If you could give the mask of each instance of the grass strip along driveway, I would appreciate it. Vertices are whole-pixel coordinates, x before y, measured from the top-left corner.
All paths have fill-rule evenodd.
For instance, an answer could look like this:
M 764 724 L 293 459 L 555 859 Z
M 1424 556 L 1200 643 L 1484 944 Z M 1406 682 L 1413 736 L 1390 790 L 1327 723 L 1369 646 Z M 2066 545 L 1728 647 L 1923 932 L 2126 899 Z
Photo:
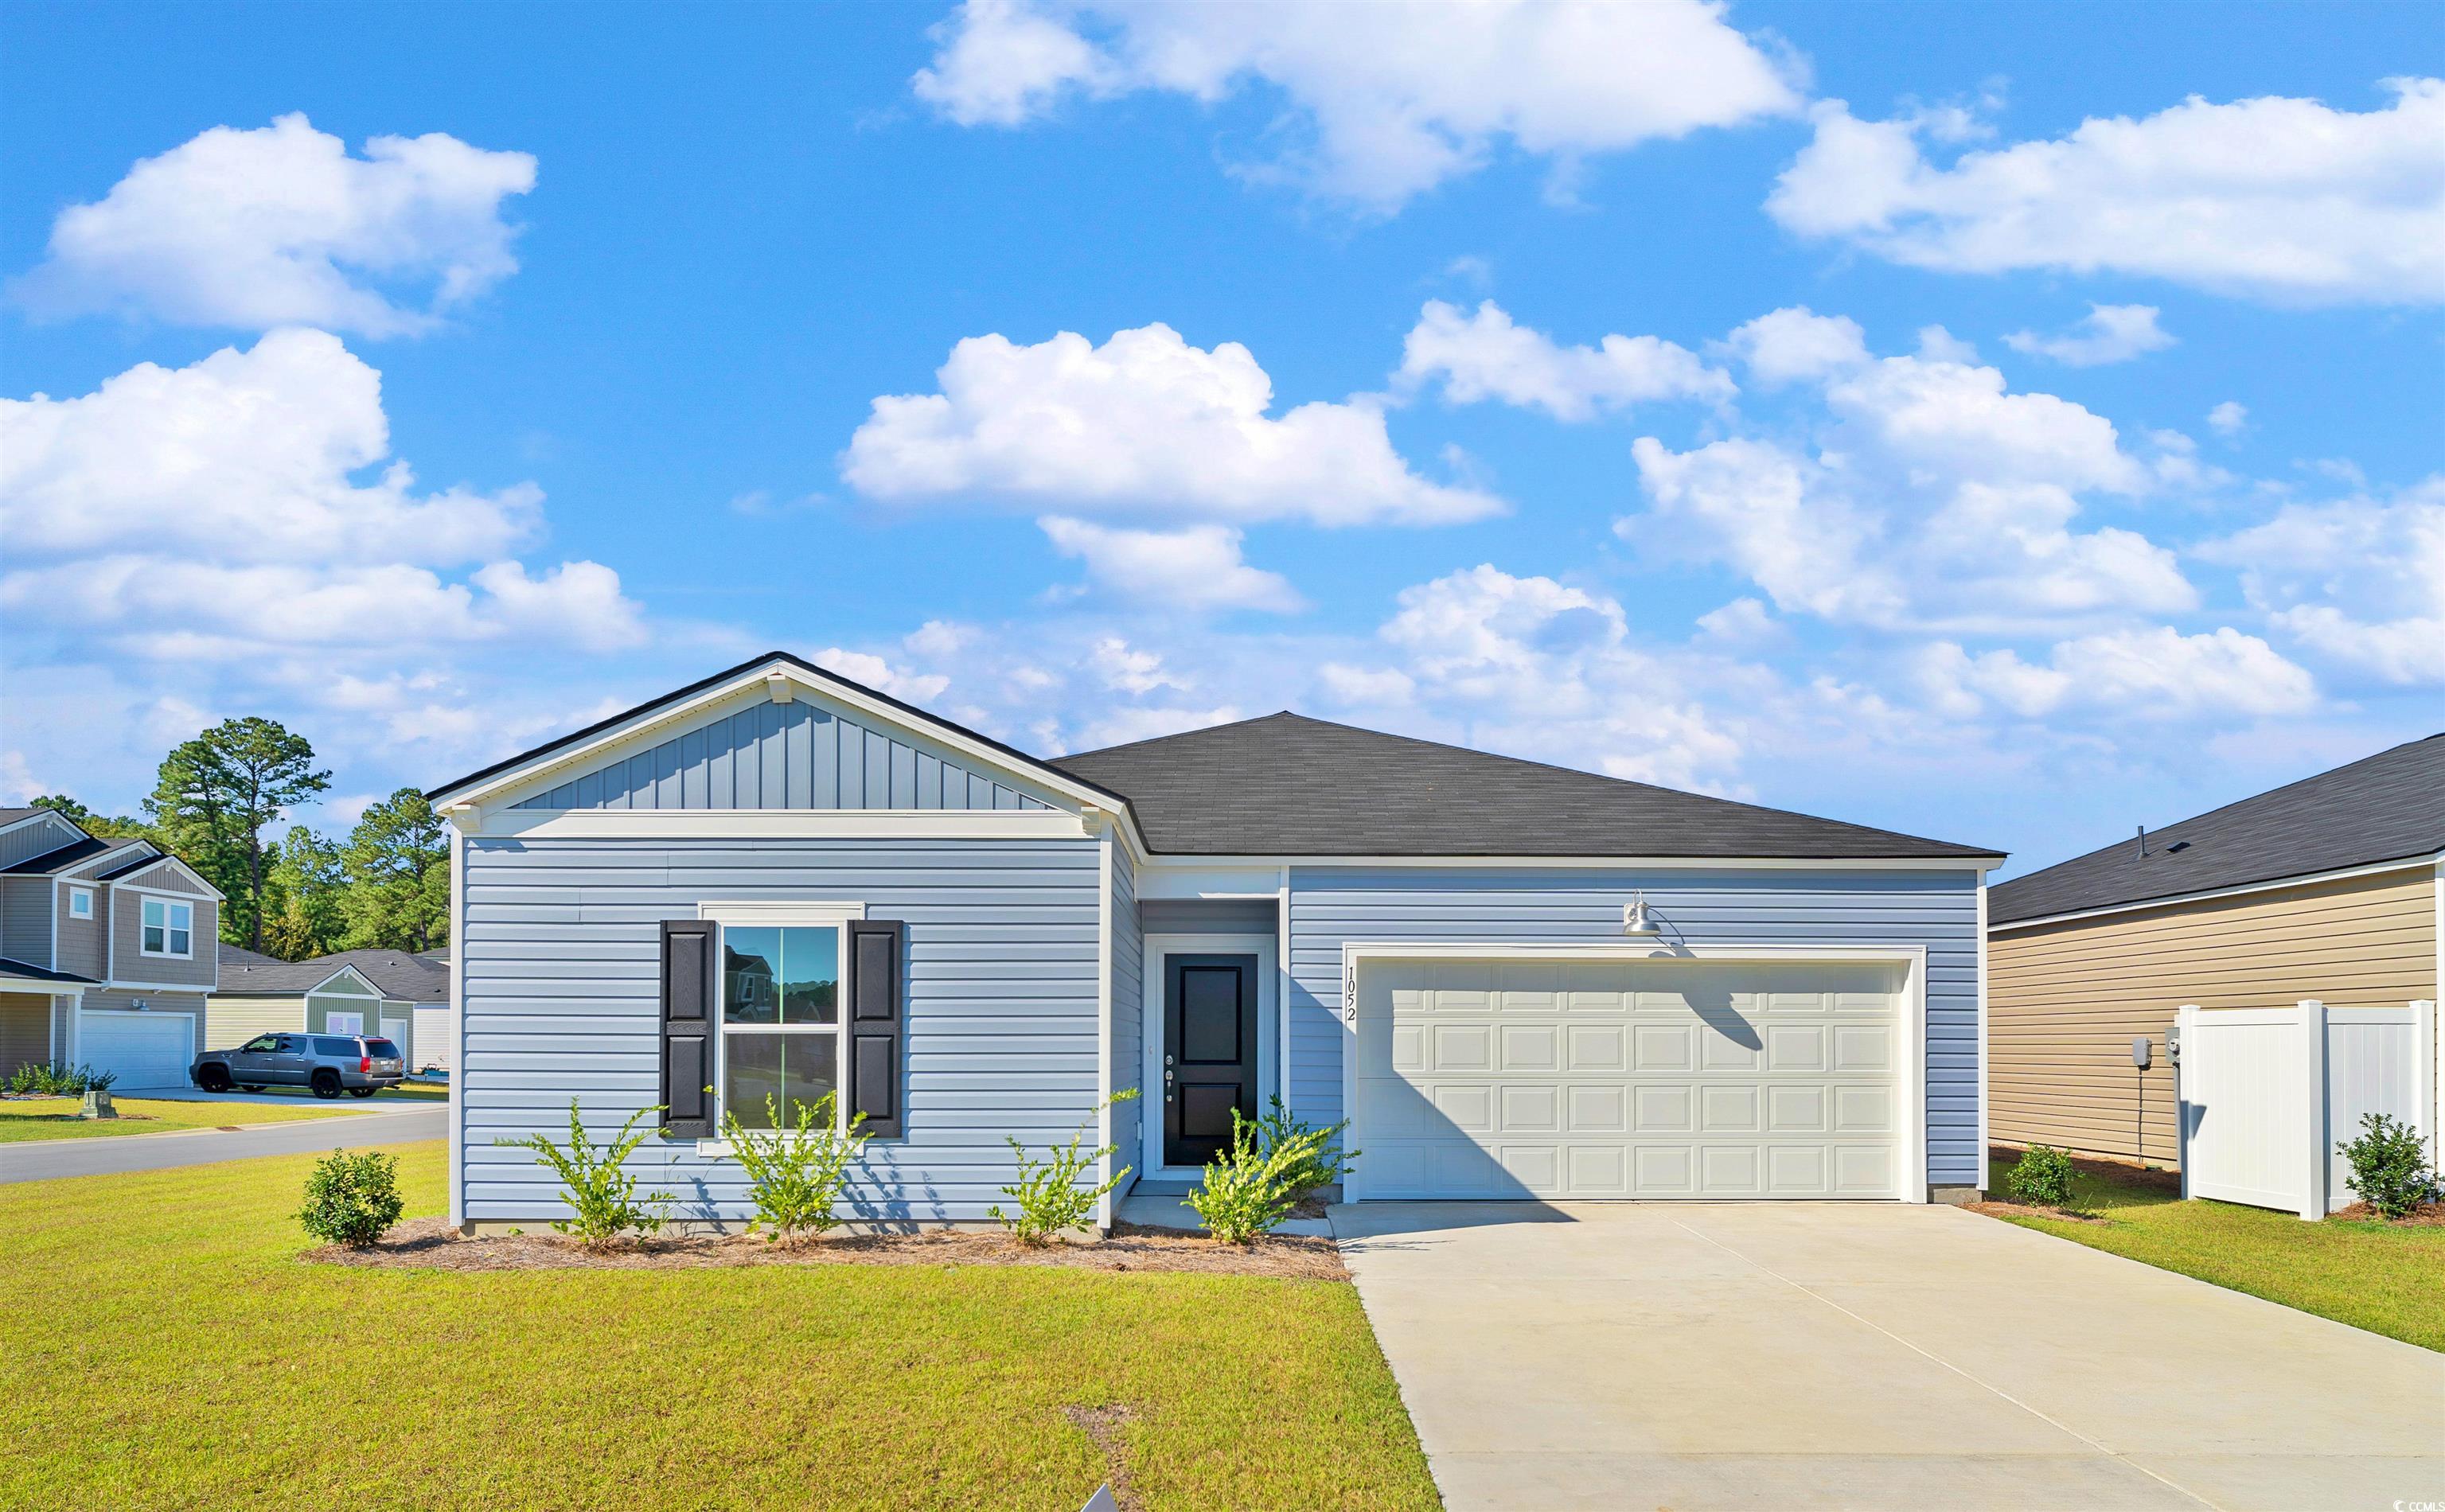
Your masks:
M 1435 1507 L 1437 1498 L 1390 1375 L 1349 1283 L 1229 1276 L 938 1265 L 470 1273 L 306 1264 L 294 1212 L 312 1156 L 0 1186 L 0 1314 L 11 1320 L 0 1378 L 0 1505 L 188 1506 L 213 1504 L 573 1507 L 650 1500 L 693 1507 L 1078 1507 L 1112 1469 L 1087 1421 L 1122 1457 L 1146 1507 Z M 443 1146 L 400 1146 L 410 1217 L 441 1211 Z
M 2403 1225 L 2333 1218 L 2309 1223 L 2289 1213 L 2204 1200 L 2184 1202 L 2165 1174 L 2126 1170 L 2101 1163 L 2081 1162 L 2074 1191 L 2081 1208 L 2096 1217 L 2088 1222 L 2019 1213 L 2004 1215 L 2008 1222 L 2433 1350 L 2445 1351 L 2445 1225 Z M 1989 1191 L 2001 1195 L 2010 1159 L 1997 1159 L 1990 1167 Z
M 238 1127 L 430 1106 L 446 1101 L 446 1095 L 406 1094 L 391 1089 L 367 1099 L 317 1100 L 303 1092 L 295 1102 L 277 1103 L 180 1099 L 152 1099 L 130 1096 L 113 1097 L 119 1118 L 87 1120 L 79 1118 L 80 1098 L 0 1099 L 0 1143 L 169 1132 L 181 1129 Z

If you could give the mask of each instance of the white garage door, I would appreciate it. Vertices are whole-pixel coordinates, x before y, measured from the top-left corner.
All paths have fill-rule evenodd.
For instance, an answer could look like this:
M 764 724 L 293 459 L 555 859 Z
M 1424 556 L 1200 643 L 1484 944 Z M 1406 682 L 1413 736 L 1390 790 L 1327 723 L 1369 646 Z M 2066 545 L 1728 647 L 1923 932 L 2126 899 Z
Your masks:
M 193 1015 L 143 1012 L 87 1011 L 81 1015 L 78 1060 L 95 1070 L 118 1073 L 114 1092 L 123 1092 L 132 1089 L 186 1085 L 192 1057 Z
M 1358 1051 L 1353 1143 L 1360 1151 L 1358 1195 L 1367 1198 L 1893 1198 L 1902 1194 L 1901 966 L 1880 962 L 1760 964 L 1644 960 L 1597 962 L 1368 960 L 1358 965 Z

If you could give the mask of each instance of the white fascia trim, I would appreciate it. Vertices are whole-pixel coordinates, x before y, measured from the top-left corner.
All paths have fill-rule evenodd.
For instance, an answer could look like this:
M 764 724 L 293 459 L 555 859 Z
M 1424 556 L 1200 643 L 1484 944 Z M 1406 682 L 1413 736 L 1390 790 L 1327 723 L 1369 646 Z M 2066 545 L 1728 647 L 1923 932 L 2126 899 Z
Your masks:
M 17 820 L 0 824 L 0 835 L 10 833 L 19 829 L 34 825 L 48 824 L 68 830 L 82 836 L 84 832 L 70 821 L 50 809 L 38 809 Z
M 140 849 L 159 850 L 148 841 L 131 839 L 76 864 L 55 874 L 58 878 L 66 879 L 84 878 L 98 868 L 120 860 L 128 851 Z M 116 884 L 100 883 L 105 887 Z
M 1342 946 L 1342 1085 L 1344 1116 L 1353 1116 L 1357 1106 L 1358 970 L 1367 961 L 1474 960 L 1628 961 L 1646 960 L 1718 962 L 1884 961 L 1904 967 L 1900 1051 L 1895 1079 L 1905 1113 L 1896 1201 L 1923 1205 L 1932 1200 L 1927 1168 L 1927 947 L 1923 945 L 1850 945 L 1786 943 L 1662 945 L 1639 942 L 1540 944 L 1350 941 Z M 1364 1170 L 1353 1170 L 1345 1200 L 1364 1200 Z M 1352 1141 L 1363 1144 L 1366 1130 L 1353 1127 Z
M 816 811 L 812 810 L 500 810 L 483 815 L 475 833 L 482 838 L 840 838 L 862 839 L 1080 839 L 1095 831 L 1079 814 L 1062 809 L 1030 810 Z
M 1169 853 L 1153 856 L 1148 864 L 1154 868 L 1525 868 L 1684 870 L 1798 869 L 1802 870 L 1967 870 L 1983 874 L 2004 864 L 1997 858 L 1853 858 L 1633 856 L 1454 855 L 1215 855 Z
M 821 900 L 801 902 L 748 899 L 705 901 L 698 904 L 698 919 L 739 927 L 800 924 L 814 926 L 833 925 L 866 919 L 868 906 L 864 902 Z
M 677 704 L 644 714 L 578 746 L 560 751 L 498 775 L 464 792 L 445 793 L 446 805 L 492 806 L 512 790 L 538 785 L 553 772 L 601 757 L 607 751 L 668 725 L 704 716 L 727 700 L 756 701 L 767 696 L 775 678 L 959 753 L 988 767 L 1019 779 L 1011 785 L 1022 791 L 1035 788 L 1079 805 L 1102 809 L 1110 805 L 1112 796 L 1047 769 L 1017 770 L 1010 756 L 904 708 L 888 705 L 833 682 L 813 678 L 788 663 L 775 662 L 750 668 L 729 682 Z
M 45 979 L 22 977 L 0 970 L 0 989 L 47 997 L 80 996 L 89 984 L 60 982 Z
M 1995 934 L 2100 917 L 2155 910 L 2190 904 L 2294 888 L 2436 866 L 2445 870 L 2445 851 L 2435 855 L 2419 856 L 2315 873 L 2306 873 L 2266 881 L 1994 924 L 1988 927 Z
M 176 983 L 114 980 L 97 984 L 88 990 L 117 990 L 189 993 L 202 995 L 208 998 L 213 994 L 213 988 L 197 983 Z
M 227 902 L 226 896 L 181 859 L 165 851 L 160 854 L 156 864 L 167 864 L 203 889 L 203 895 L 217 903 Z M 148 888 L 122 882 L 111 882 L 112 887 L 126 887 L 133 891 L 157 891 L 161 889 Z M 170 893 L 166 895 L 192 899 L 196 894 Z
M 353 965 L 345 965 L 315 985 L 306 990 L 306 995 L 323 994 L 329 991 L 332 982 L 346 979 L 352 979 L 363 987 L 362 991 L 345 991 L 330 994 L 336 996 L 383 998 L 382 990 Z

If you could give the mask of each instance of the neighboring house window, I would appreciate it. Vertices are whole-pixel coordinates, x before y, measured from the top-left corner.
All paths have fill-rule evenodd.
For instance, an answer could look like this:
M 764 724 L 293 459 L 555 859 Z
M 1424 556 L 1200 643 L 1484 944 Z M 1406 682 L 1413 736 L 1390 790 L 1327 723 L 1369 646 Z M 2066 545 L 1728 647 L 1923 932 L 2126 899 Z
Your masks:
M 364 1015 L 361 1012 L 345 1012 L 331 1011 L 326 1015 L 326 1027 L 330 1033 L 355 1035 L 363 1033 Z
M 192 956 L 192 905 L 147 897 L 141 904 L 141 953 L 146 956 L 161 956 L 184 959 Z
M 781 1127 L 795 1128 L 798 1105 L 812 1107 L 840 1086 L 843 1025 L 839 999 L 841 928 L 830 924 L 811 926 L 723 926 L 722 932 L 721 1107 L 748 1129 L 775 1128 L 773 1111 L 777 1111 Z
M 92 888 L 72 887 L 68 890 L 68 915 L 73 920 L 90 920 L 93 916 L 94 896 Z

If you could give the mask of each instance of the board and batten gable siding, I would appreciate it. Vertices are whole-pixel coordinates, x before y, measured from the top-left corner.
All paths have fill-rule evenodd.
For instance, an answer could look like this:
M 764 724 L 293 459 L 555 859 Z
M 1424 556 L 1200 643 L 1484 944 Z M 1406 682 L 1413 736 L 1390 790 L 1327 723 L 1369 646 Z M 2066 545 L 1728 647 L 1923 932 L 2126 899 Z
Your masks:
M 0 877 L 0 957 L 47 969 L 54 969 L 51 943 L 51 895 L 54 883 L 49 877 Z
M 0 867 L 10 866 L 76 843 L 80 835 L 64 821 L 34 819 L 0 835 Z
M 1111 887 L 1107 903 L 1111 932 L 1112 985 L 1112 1041 L 1108 1093 L 1140 1088 L 1141 1097 L 1113 1106 L 1112 1141 L 1117 1146 L 1116 1166 L 1142 1167 L 1143 1134 L 1147 1094 L 1144 1089 L 1144 932 L 1139 921 L 1135 868 L 1128 845 L 1115 833 L 1106 839 L 1111 853 Z
M 1766 944 L 1926 947 L 1927 1183 L 1937 1185 L 1981 1185 L 1978 1107 L 1977 873 L 1968 870 L 1771 870 L 1702 872 L 1522 868 L 1294 868 L 1290 874 L 1290 1093 L 1295 1113 L 1318 1126 L 1342 1120 L 1343 945 L 1348 943 L 1620 944 L 1624 905 L 1641 891 L 1670 940 L 1696 945 Z
M 558 1180 L 528 1151 L 495 1145 L 537 1131 L 564 1141 L 572 1095 L 598 1139 L 659 1098 L 661 921 L 698 918 L 700 904 L 721 901 L 864 903 L 869 917 L 906 921 L 905 1137 L 870 1144 L 850 1176 L 844 1211 L 864 1220 L 982 1222 L 1016 1171 L 1006 1133 L 1039 1150 L 1090 1122 L 1098 1096 L 1099 912 L 1103 898 L 1097 839 L 635 839 L 467 837 L 464 846 L 461 1032 L 456 1092 L 463 1123 L 464 1213 L 472 1221 L 562 1217 Z M 740 1221 L 753 1215 L 737 1161 L 699 1154 L 696 1141 L 649 1138 L 630 1160 L 643 1186 L 675 1193 L 678 1217 Z
M 516 803 L 518 810 L 1045 810 L 1048 805 L 903 733 L 875 729 L 805 696 L 785 703 L 759 700 L 620 760 L 615 760 Z
M 2042 1141 L 2081 1153 L 2178 1165 L 2174 1069 L 2164 1052 L 2165 1035 L 2185 1002 L 2210 1009 L 2283 1007 L 2312 998 L 2334 1007 L 2397 1006 L 2438 997 L 2436 869 L 2425 863 L 2410 869 L 2021 928 L 1991 928 L 1988 952 L 1990 1126 L 1995 1140 L 2017 1145 Z M 2151 1036 L 2153 1065 L 2142 1073 L 2131 1062 L 2131 1042 L 2141 1034 Z
M 142 954 L 141 905 L 144 895 L 128 889 L 131 878 L 110 885 L 106 892 L 113 940 L 113 980 L 208 989 L 217 984 L 217 906 L 209 896 L 189 893 L 183 884 L 181 900 L 193 903 L 190 960 Z M 163 871 L 175 874 L 175 868 L 163 868 Z

